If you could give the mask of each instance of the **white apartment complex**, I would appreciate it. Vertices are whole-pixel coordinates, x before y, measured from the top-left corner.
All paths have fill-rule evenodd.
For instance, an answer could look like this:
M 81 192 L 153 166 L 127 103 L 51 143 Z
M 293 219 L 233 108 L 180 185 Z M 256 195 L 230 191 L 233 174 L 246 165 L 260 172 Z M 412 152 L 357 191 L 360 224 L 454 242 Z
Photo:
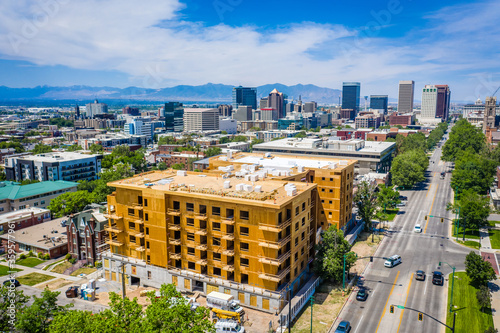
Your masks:
M 217 108 L 184 108 L 184 132 L 201 131 L 208 131 L 219 130 L 219 113 Z

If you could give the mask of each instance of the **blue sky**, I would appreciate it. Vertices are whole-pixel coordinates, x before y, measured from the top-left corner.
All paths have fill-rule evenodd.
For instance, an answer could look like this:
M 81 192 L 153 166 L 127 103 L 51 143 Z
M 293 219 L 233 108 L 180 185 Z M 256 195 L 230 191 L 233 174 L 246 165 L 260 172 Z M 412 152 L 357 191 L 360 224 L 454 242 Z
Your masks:
M 182 84 L 222 83 L 254 86 L 277 82 L 290 85 L 299 83 L 339 89 L 343 81 L 361 81 L 361 95 L 386 94 L 397 99 L 398 80 L 416 80 L 416 100 L 424 84 L 447 84 L 451 86 L 453 100 L 472 101 L 492 93 L 500 84 L 500 26 L 497 22 L 500 12 L 500 1 L 437 1 L 419 0 L 359 1 L 337 1 L 185 0 L 47 0 L 41 2 L 30 0 L 4 0 L 0 14 L 0 84 L 12 87 L 30 87 L 44 84 L 58 86 L 79 85 L 159 88 Z

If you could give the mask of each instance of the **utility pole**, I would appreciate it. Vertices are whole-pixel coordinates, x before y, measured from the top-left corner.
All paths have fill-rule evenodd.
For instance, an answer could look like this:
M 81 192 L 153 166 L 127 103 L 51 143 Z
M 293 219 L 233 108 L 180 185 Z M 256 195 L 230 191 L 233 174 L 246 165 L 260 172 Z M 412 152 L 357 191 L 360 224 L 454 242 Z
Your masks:
M 288 329 L 289 333 L 291 333 L 291 311 L 292 293 L 292 288 L 290 284 L 289 286 L 289 305 L 288 322 Z
M 345 290 L 345 266 L 346 254 L 344 254 L 343 257 L 343 290 Z

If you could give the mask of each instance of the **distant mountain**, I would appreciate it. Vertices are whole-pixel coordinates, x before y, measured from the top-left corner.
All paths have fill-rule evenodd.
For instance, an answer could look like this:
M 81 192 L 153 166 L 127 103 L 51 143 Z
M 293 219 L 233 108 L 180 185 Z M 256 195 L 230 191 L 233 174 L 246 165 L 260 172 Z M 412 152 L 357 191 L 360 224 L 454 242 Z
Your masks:
M 181 85 L 169 88 L 151 89 L 132 87 L 123 88 L 107 87 L 95 87 L 79 85 L 64 87 L 38 86 L 33 88 L 12 88 L 0 85 L 0 101 L 7 101 L 50 100 L 92 100 L 96 98 L 102 100 L 160 101 L 177 101 L 225 103 L 230 103 L 232 99 L 232 90 L 234 86 L 230 85 L 208 83 L 200 86 Z M 324 88 L 313 85 L 301 85 L 288 86 L 277 83 L 257 87 L 258 98 L 266 96 L 275 88 L 286 95 L 291 99 L 298 100 L 299 96 L 305 101 L 315 101 L 321 104 L 327 104 L 338 103 L 341 91 L 337 89 Z

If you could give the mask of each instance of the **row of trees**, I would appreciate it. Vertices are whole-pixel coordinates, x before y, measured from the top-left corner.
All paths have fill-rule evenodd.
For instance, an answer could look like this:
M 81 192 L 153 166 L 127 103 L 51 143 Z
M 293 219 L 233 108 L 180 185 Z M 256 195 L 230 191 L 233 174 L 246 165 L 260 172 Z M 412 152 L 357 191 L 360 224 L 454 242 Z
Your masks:
M 440 123 L 429 135 L 427 139 L 423 133 L 416 133 L 406 136 L 398 135 L 394 141 L 396 142 L 396 156 L 392 163 L 391 173 L 393 182 L 396 185 L 405 188 L 411 188 L 416 184 L 425 180 L 425 172 L 429 164 L 429 160 L 427 155 L 427 151 L 433 148 L 442 138 L 447 128 L 448 123 Z
M 486 225 L 490 210 L 489 200 L 486 195 L 493 181 L 496 168 L 500 163 L 500 146 L 491 150 L 481 129 L 474 126 L 464 119 L 460 119 L 451 130 L 449 138 L 443 147 L 443 151 L 442 160 L 450 162 L 455 162 L 455 167 L 452 173 L 451 181 L 451 185 L 455 192 L 455 200 L 453 204 L 448 204 L 448 209 L 458 214 L 460 211 L 460 219 L 459 223 L 463 230 L 464 240 L 466 229 L 476 230 Z
M 45 288 L 40 297 L 33 296 L 32 304 L 28 305 L 29 298 L 22 291 L 5 288 L 0 288 L 0 331 L 5 332 L 16 331 L 28 333 L 68 333 L 78 332 L 82 333 L 105 332 L 192 332 L 196 333 L 215 332 L 214 326 L 209 319 L 209 308 L 199 307 L 193 311 L 179 292 L 177 292 L 174 285 L 170 284 L 161 286 L 159 298 L 153 292 L 148 296 L 150 303 L 144 311 L 137 299 L 121 298 L 115 293 L 110 292 L 110 308 L 97 313 L 79 310 L 70 310 L 73 305 L 59 306 L 57 297 L 61 292 L 52 292 Z M 13 301 L 16 316 L 13 327 L 11 324 L 8 310 Z

